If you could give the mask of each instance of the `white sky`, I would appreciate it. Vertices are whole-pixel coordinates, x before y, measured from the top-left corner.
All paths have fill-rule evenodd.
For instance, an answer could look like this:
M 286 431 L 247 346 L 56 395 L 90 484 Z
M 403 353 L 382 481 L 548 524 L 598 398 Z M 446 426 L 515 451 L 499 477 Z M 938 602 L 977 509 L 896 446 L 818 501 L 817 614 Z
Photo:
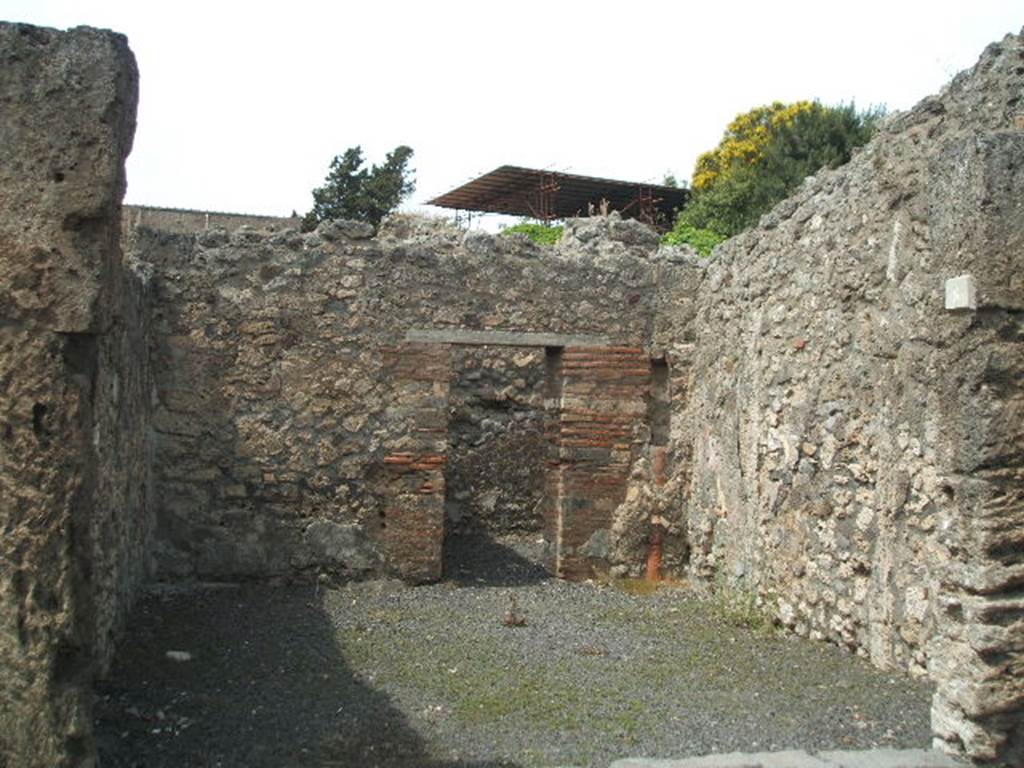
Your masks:
M 65 28 L 85 23 L 126 33 L 142 73 L 138 129 L 128 168 L 128 203 L 280 215 L 307 210 L 333 156 L 358 143 L 371 163 L 403 142 L 414 148 L 417 188 L 407 209 L 500 165 L 513 164 L 637 181 L 660 181 L 667 171 L 688 179 L 697 155 L 717 144 L 726 123 L 737 114 L 761 103 L 812 98 L 904 109 L 938 89 L 958 71 L 973 64 L 986 44 L 1024 27 L 1022 0 L 878 0 L 741 2 L 585 2 L 520 0 L 509 5 L 477 0 L 320 2 L 100 0 L 0 0 L 0 19 Z

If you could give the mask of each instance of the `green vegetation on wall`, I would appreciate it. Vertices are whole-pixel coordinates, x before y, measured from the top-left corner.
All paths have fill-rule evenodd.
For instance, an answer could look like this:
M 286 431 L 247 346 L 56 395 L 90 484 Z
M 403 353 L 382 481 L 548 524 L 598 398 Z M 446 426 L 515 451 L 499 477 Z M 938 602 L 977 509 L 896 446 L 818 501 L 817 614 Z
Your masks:
M 562 238 L 563 230 L 562 225 L 551 225 L 534 222 L 523 222 L 506 228 L 500 233 L 504 235 L 515 234 L 524 234 L 538 244 L 548 246 L 556 244 Z
M 699 229 L 685 223 L 681 219 L 677 219 L 674 227 L 662 237 L 662 243 L 668 245 L 688 245 L 692 247 L 702 256 L 708 256 L 716 245 L 724 241 L 726 237 L 708 229 Z

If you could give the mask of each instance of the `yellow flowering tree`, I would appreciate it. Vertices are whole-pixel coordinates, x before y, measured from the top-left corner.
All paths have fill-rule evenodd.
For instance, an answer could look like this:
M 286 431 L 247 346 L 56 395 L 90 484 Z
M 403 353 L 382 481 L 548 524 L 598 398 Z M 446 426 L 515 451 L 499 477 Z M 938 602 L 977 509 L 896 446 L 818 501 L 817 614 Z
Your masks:
M 859 113 L 853 105 L 826 106 L 814 101 L 800 101 L 788 104 L 777 101 L 740 114 L 729 123 L 718 146 L 698 158 L 691 182 L 692 194 L 686 207 L 679 214 L 674 232 L 677 240 L 688 242 L 699 234 L 704 243 L 710 242 L 707 233 L 712 233 L 722 240 L 754 225 L 762 214 L 794 191 L 802 179 L 824 167 L 835 167 L 848 161 L 854 148 L 867 142 L 884 110 L 878 108 Z
M 729 177 L 736 168 L 755 164 L 763 158 L 765 148 L 778 128 L 784 125 L 790 125 L 800 113 L 814 109 L 816 103 L 809 101 L 801 101 L 790 104 L 775 101 L 769 105 L 759 106 L 737 116 L 727 125 L 723 138 L 716 148 L 699 155 L 692 179 L 692 189 L 697 190 L 705 189 Z

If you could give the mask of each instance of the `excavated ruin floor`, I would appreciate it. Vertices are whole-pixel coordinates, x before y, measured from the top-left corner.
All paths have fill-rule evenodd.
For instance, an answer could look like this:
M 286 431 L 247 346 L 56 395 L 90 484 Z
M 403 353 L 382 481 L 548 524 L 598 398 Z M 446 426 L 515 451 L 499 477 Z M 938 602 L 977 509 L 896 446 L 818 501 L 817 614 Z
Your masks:
M 755 613 L 674 586 L 647 595 L 638 585 L 571 584 L 550 579 L 534 564 L 535 547 L 527 541 L 467 540 L 449 556 L 443 583 L 413 588 L 386 580 L 339 588 L 231 586 L 154 590 L 136 609 L 109 680 L 96 688 L 97 738 L 103 767 L 386 766 L 457 768 L 492 766 L 606 766 L 614 759 L 637 755 L 682 757 L 713 752 L 929 746 L 930 685 L 892 672 L 881 672 L 833 646 L 782 636 L 759 624 Z M 524 626 L 506 626 L 505 618 L 514 595 Z M 168 651 L 188 653 L 188 661 L 169 658 Z

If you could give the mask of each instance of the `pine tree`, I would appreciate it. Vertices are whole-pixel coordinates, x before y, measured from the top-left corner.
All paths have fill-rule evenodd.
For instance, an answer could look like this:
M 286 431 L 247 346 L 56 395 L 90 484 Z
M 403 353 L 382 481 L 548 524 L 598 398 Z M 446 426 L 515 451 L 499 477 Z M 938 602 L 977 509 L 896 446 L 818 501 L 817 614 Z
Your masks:
M 346 219 L 367 222 L 377 227 L 384 216 L 396 208 L 415 188 L 412 171 L 408 166 L 414 150 L 402 144 L 387 155 L 384 164 L 365 169 L 361 146 L 352 147 L 332 160 L 324 185 L 313 190 L 314 206 L 303 218 L 303 230 L 310 231 L 323 221 L 334 219 Z

